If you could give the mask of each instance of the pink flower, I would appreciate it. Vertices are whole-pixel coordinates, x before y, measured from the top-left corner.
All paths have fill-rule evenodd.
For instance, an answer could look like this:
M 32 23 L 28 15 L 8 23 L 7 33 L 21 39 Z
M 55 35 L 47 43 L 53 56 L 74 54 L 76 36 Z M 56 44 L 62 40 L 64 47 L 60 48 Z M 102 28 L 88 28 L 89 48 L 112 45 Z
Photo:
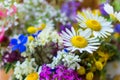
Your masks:
M 13 9 L 13 13 L 16 13 L 17 11 L 17 9 L 15 5 L 13 5 L 12 8 Z
M 15 5 L 14 5 L 8 10 L 7 11 L 7 16 L 11 16 L 15 14 L 17 11 L 17 9 Z
M 0 10 L 0 17 L 6 17 L 7 16 L 6 13 Z
M 0 43 L 4 42 L 6 38 L 5 35 L 5 31 L 3 26 L 2 29 L 0 33 Z

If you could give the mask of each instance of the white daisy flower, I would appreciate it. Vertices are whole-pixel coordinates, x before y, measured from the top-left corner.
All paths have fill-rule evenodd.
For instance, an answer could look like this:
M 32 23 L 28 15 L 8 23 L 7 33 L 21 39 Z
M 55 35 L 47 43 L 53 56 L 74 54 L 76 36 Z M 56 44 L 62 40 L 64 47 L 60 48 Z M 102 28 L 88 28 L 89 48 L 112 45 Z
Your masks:
M 104 3 L 104 10 L 109 14 L 112 19 L 118 19 L 116 20 L 120 21 L 120 12 L 115 12 L 113 6 L 109 5 L 111 4 L 106 3 L 105 5 Z
M 120 12 L 115 12 L 115 17 L 120 23 Z
M 112 6 L 110 4 L 106 3 L 105 5 L 104 3 L 104 10 L 109 14 L 114 14 L 114 10 Z
M 62 37 L 64 46 L 68 47 L 66 49 L 71 51 L 72 52 L 76 50 L 80 50 L 78 51 L 82 53 L 84 51 L 86 51 L 90 53 L 94 53 L 92 52 L 97 50 L 95 49 L 98 49 L 98 47 L 100 44 L 98 39 L 94 37 L 91 38 L 91 30 L 89 29 L 87 29 L 83 31 L 84 30 L 79 30 L 77 34 L 72 26 L 71 30 L 68 30 L 66 27 L 66 32 L 64 31 L 62 31 L 61 36 Z
M 94 37 L 105 38 L 106 38 L 111 35 L 111 34 L 113 31 L 111 23 L 112 22 L 108 22 L 107 20 L 100 16 L 93 14 L 92 13 L 90 10 L 85 10 L 84 9 L 83 14 L 78 14 L 77 20 L 80 24 L 79 25 L 83 28 L 88 28 L 92 30 Z

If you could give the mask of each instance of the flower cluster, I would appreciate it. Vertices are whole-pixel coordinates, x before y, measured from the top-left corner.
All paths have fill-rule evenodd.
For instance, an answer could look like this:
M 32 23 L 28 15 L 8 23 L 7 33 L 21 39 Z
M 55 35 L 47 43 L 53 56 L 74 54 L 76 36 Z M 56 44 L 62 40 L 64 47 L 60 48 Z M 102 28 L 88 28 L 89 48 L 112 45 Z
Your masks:
M 0 58 L 0 62 L 2 66 L 8 72 L 11 68 L 13 71 L 12 80 L 99 80 L 99 78 L 102 80 L 112 80 L 116 76 L 111 73 L 112 70 L 104 72 L 110 69 L 108 62 L 118 60 L 120 59 L 120 49 L 119 51 L 120 45 L 120 12 L 116 10 L 115 4 L 114 0 L 113 0 L 114 5 L 109 3 L 112 3 L 112 1 L 107 1 L 99 6 L 97 0 L 2 0 L 0 2 Z M 94 5 L 88 4 L 92 1 L 97 4 Z M 94 8 L 93 6 L 98 6 Z
M 54 70 L 49 67 L 45 65 L 43 65 L 41 71 L 40 76 L 40 80 L 47 79 L 45 80 L 50 80 L 48 79 L 53 80 L 57 79 L 60 80 L 64 80 L 62 79 L 69 80 L 81 80 L 81 77 L 80 79 L 78 75 L 74 70 L 70 69 L 66 69 L 68 68 L 62 65 L 56 66 Z

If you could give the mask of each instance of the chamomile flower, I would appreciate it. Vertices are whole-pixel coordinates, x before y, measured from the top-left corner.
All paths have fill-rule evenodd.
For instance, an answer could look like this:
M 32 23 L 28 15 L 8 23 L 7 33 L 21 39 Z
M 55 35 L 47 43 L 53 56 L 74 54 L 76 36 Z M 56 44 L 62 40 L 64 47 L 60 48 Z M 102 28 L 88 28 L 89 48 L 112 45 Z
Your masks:
M 84 9 L 83 13 L 79 14 L 78 15 L 77 20 L 79 23 L 80 27 L 84 28 L 88 28 L 92 30 L 94 37 L 105 38 L 106 38 L 111 35 L 111 34 L 113 31 L 112 27 L 111 22 L 108 22 L 107 20 L 100 16 L 93 14 L 90 10 L 86 10 L 86 12 Z
M 120 12 L 115 12 L 114 9 L 110 4 L 106 3 L 105 5 L 104 3 L 104 9 L 107 13 L 107 14 L 111 15 L 110 16 L 113 20 L 118 19 L 116 20 L 120 21 Z
M 98 49 L 98 47 L 100 44 L 98 39 L 94 37 L 91 37 L 91 33 L 92 33 L 90 29 L 82 30 L 78 30 L 78 32 L 77 34 L 72 26 L 71 30 L 68 30 L 66 27 L 66 32 L 64 31 L 62 31 L 61 36 L 63 40 L 64 46 L 68 47 L 66 49 L 71 51 L 72 52 L 76 50 L 80 50 L 78 51 L 82 53 L 83 51 L 87 51 L 87 52 L 91 53 L 97 49 Z
M 114 10 L 112 6 L 107 3 L 108 4 L 104 4 L 104 10 L 109 14 L 114 14 Z

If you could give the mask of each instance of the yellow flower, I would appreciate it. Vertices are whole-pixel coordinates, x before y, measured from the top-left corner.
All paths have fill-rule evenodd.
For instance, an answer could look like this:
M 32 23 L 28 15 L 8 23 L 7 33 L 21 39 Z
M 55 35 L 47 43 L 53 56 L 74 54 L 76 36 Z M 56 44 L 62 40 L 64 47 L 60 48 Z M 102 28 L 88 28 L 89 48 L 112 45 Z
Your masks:
M 102 59 L 101 58 L 102 61 L 101 62 L 107 61 L 109 58 L 109 54 L 101 51 L 96 52 L 98 53 L 98 54 Z
M 86 72 L 84 67 L 82 66 L 80 66 L 80 67 L 77 71 L 79 75 L 84 75 L 85 73 Z
M 34 73 L 30 73 L 26 78 L 26 80 L 38 80 L 38 73 L 36 72 L 32 72 Z
M 34 37 L 32 36 L 28 36 L 29 41 L 33 41 L 34 39 Z
M 102 70 L 103 69 L 103 65 L 100 61 L 96 61 L 95 64 L 95 65 L 98 70 Z
M 94 75 L 93 72 L 88 72 L 86 75 L 86 80 L 93 80 Z
M 39 26 L 41 27 L 38 27 L 38 30 L 43 30 L 46 26 L 47 25 L 43 23 Z
M 33 26 L 29 26 L 31 27 L 28 27 L 27 32 L 31 34 L 35 33 L 37 30 L 38 29 Z
M 114 35 L 114 38 L 118 39 L 116 38 L 120 37 L 120 34 L 118 33 L 114 33 L 113 37 Z

